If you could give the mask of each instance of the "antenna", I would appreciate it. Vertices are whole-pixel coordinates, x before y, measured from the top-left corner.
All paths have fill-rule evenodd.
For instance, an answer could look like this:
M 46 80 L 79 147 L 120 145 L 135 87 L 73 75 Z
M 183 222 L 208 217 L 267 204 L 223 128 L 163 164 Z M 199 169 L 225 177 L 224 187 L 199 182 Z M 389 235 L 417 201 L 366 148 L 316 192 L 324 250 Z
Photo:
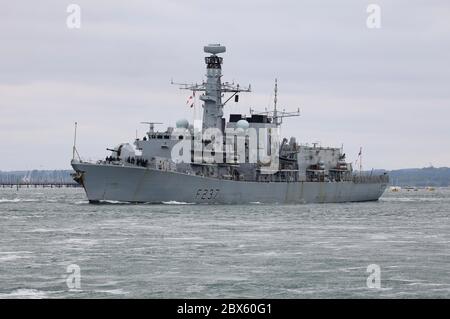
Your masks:
M 149 132 L 147 133 L 153 133 L 154 131 L 154 125 L 159 124 L 164 124 L 160 122 L 141 122 L 141 124 L 148 124 L 149 126 Z
M 273 123 L 278 127 L 282 124 L 283 120 L 283 118 L 289 117 L 300 116 L 300 108 L 298 108 L 296 112 L 287 112 L 283 107 L 282 111 L 278 111 L 277 106 L 278 87 L 277 82 L 277 78 L 275 78 L 274 95 L 274 107 L 272 111 L 268 111 L 266 108 L 264 112 L 256 112 L 255 110 L 251 109 L 250 110 L 250 114 L 265 115 L 266 115 L 272 119 L 273 119 Z
M 214 55 L 226 52 L 226 47 L 219 44 L 210 44 L 206 46 L 204 46 L 204 51 L 205 53 L 209 53 L 213 55 Z
M 74 131 L 74 136 L 73 151 L 73 158 L 71 159 L 75 159 L 76 145 L 77 129 L 77 122 L 75 122 Z
M 360 147 L 359 157 L 360 155 L 359 163 L 360 177 L 362 174 L 362 147 Z
M 276 126 L 280 126 L 279 125 L 277 114 L 277 90 L 278 92 L 277 85 L 277 78 L 275 78 L 274 96 L 274 110 L 273 115 L 275 122 Z
M 73 156 L 72 160 L 75 160 L 75 155 L 77 155 L 79 160 L 81 160 L 81 158 L 76 148 L 77 131 L 77 122 L 75 122 L 74 129 L 74 135 L 73 152 Z

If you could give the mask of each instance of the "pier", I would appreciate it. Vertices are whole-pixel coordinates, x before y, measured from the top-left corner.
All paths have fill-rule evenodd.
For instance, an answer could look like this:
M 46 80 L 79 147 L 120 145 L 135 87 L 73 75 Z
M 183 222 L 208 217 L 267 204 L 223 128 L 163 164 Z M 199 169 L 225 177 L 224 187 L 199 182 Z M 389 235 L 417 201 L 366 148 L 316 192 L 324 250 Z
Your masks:
M 77 183 L 73 182 L 46 182 L 28 183 L 24 183 L 18 182 L 20 183 L 16 183 L 12 182 L 14 183 L 0 183 L 0 188 L 18 188 L 16 189 L 23 188 L 75 188 L 80 187 L 82 186 Z

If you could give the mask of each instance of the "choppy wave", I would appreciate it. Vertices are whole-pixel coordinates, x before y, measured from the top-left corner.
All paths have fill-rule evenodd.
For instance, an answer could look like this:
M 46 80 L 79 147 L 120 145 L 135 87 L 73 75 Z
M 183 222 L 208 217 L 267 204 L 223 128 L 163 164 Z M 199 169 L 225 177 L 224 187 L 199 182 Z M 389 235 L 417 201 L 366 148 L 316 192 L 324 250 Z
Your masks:
M 95 290 L 96 293 L 103 293 L 115 295 L 125 295 L 129 293 L 121 289 L 112 289 L 110 290 Z
M 58 241 L 62 244 L 72 244 L 86 246 L 93 246 L 99 243 L 99 241 L 95 239 L 81 238 L 69 238 L 61 241 Z
M 450 199 L 450 189 L 428 194 L 418 192 L 385 194 L 379 202 L 301 205 L 279 205 L 255 202 L 248 205 L 201 205 L 185 206 L 193 203 L 171 201 L 143 204 L 110 202 L 105 205 L 89 205 L 82 189 L 45 189 L 39 194 L 34 190 L 14 192 L 0 190 L 0 251 L 0 298 L 174 298 L 189 295 L 193 297 L 240 297 L 259 298 L 269 295 L 278 297 L 361 298 L 449 298 L 450 288 L 442 278 L 447 278 L 449 237 L 448 210 Z M 80 265 L 82 290 L 71 290 L 66 288 L 67 264 Z M 366 285 L 367 267 L 371 263 L 380 264 L 382 290 L 368 289 Z
M 383 197 L 379 199 L 381 200 L 379 201 L 394 202 L 437 202 L 443 201 L 447 200 L 442 198 L 436 197 Z
M 25 251 L 16 251 L 14 252 L 0 252 L 0 262 L 13 261 L 20 259 L 27 258 L 29 258 L 28 254 L 31 254 L 31 252 Z
M 23 199 L 19 198 L 11 199 L 2 198 L 1 200 L 0 198 L 0 203 L 12 203 L 29 202 L 39 202 L 42 200 L 34 199 Z
M 72 204 L 79 205 L 84 205 L 89 203 L 89 201 L 85 200 L 81 200 L 83 201 L 77 201 Z
M 0 295 L 0 299 L 20 298 L 21 299 L 40 299 L 47 298 L 48 296 L 45 292 L 40 290 L 34 289 L 20 288 L 22 289 L 17 289 L 9 293 L 1 294 Z

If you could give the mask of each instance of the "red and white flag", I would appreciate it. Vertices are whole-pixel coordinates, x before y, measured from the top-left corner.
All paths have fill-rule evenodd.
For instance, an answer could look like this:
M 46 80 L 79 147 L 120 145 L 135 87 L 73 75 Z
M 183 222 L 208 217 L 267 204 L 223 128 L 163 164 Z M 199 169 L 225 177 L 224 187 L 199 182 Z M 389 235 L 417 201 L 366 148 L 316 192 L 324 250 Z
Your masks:
M 195 92 L 192 92 L 194 93 L 190 96 L 188 98 L 186 102 L 186 105 L 190 106 L 192 108 L 194 105 L 195 101 L 194 97 L 195 99 Z

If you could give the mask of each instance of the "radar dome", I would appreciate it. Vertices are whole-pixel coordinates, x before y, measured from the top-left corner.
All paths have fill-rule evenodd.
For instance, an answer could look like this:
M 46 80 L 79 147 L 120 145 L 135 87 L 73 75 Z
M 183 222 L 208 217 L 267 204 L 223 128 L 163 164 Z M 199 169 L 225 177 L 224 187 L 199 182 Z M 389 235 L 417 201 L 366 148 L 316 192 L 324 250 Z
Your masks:
M 181 128 L 188 129 L 189 125 L 189 122 L 185 119 L 181 119 L 176 122 L 176 126 L 177 128 Z
M 249 122 L 246 120 L 242 119 L 240 120 L 236 123 L 236 127 L 239 128 L 244 129 L 242 130 L 247 130 L 249 127 Z

